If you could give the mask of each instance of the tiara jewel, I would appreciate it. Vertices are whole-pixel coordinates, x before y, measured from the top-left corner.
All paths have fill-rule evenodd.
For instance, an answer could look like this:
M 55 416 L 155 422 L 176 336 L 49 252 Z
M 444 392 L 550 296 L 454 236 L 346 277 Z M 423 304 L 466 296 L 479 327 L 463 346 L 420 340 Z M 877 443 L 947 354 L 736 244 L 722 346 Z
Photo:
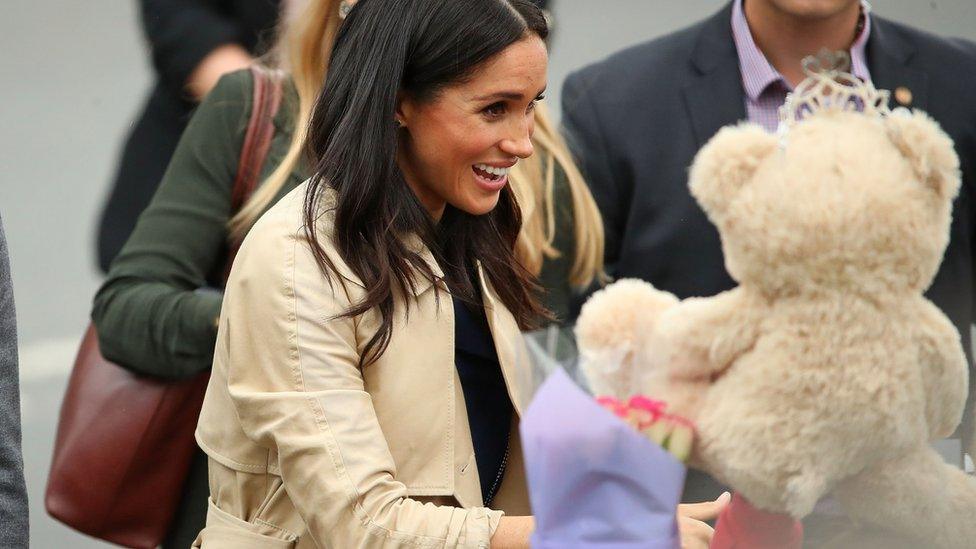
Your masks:
M 806 78 L 789 94 L 779 110 L 779 125 L 778 132 L 783 138 L 794 125 L 805 119 L 822 113 L 839 112 L 860 112 L 868 116 L 884 117 L 891 113 L 888 106 L 889 91 L 876 89 L 871 82 L 862 80 L 850 73 L 851 61 L 848 52 L 823 49 L 817 54 L 804 58 L 802 65 Z

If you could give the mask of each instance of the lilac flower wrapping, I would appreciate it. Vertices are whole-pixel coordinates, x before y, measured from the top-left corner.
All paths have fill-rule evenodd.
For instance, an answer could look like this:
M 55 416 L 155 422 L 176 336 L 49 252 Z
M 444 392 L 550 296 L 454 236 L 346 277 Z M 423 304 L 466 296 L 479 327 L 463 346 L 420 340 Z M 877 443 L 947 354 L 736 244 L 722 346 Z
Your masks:
M 652 549 L 675 549 L 681 545 L 675 516 L 686 474 L 685 466 L 664 450 L 601 407 L 572 381 L 561 368 L 556 368 L 539 388 L 521 419 L 521 432 L 531 503 L 537 526 L 531 540 L 533 549 L 615 548 Z

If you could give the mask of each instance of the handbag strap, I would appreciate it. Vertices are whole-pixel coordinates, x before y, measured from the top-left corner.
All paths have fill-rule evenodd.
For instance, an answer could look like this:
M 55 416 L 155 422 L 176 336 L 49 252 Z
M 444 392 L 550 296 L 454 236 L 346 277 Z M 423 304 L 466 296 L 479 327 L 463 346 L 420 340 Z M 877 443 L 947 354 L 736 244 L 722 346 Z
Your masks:
M 259 65 L 255 64 L 250 67 L 253 78 L 253 96 L 252 107 L 246 131 L 231 195 L 231 214 L 239 212 L 258 186 L 260 176 L 275 132 L 274 119 L 280 106 L 282 97 L 282 85 L 280 76 Z M 230 243 L 224 274 L 225 281 L 241 244 L 240 240 Z

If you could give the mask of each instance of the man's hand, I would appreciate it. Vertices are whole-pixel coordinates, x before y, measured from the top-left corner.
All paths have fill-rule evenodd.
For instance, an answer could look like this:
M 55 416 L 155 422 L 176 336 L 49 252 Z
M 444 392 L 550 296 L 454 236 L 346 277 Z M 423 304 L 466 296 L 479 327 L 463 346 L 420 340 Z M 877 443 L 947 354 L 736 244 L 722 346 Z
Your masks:
M 198 102 L 202 100 L 216 84 L 220 77 L 224 74 L 248 67 L 253 60 L 250 54 L 242 47 L 236 44 L 226 44 L 218 47 L 205 56 L 192 72 L 186 84 L 186 88 L 194 100 Z
M 680 504 L 677 513 L 682 549 L 708 549 L 714 533 L 714 529 L 706 523 L 717 518 L 724 508 L 730 503 L 731 495 L 726 491 L 714 501 L 691 504 Z

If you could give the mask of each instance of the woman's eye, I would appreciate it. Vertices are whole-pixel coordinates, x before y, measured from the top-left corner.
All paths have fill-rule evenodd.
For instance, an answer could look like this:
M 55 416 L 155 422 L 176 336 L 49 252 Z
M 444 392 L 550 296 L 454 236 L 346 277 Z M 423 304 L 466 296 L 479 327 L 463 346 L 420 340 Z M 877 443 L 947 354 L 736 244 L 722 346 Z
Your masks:
M 531 102 L 530 102 L 527 108 L 527 112 L 530 112 L 534 110 L 537 104 L 545 98 L 543 95 L 541 95 L 537 97 Z
M 504 103 L 499 102 L 488 106 L 482 112 L 486 115 L 491 118 L 495 118 L 504 115 L 505 111 L 505 107 Z

